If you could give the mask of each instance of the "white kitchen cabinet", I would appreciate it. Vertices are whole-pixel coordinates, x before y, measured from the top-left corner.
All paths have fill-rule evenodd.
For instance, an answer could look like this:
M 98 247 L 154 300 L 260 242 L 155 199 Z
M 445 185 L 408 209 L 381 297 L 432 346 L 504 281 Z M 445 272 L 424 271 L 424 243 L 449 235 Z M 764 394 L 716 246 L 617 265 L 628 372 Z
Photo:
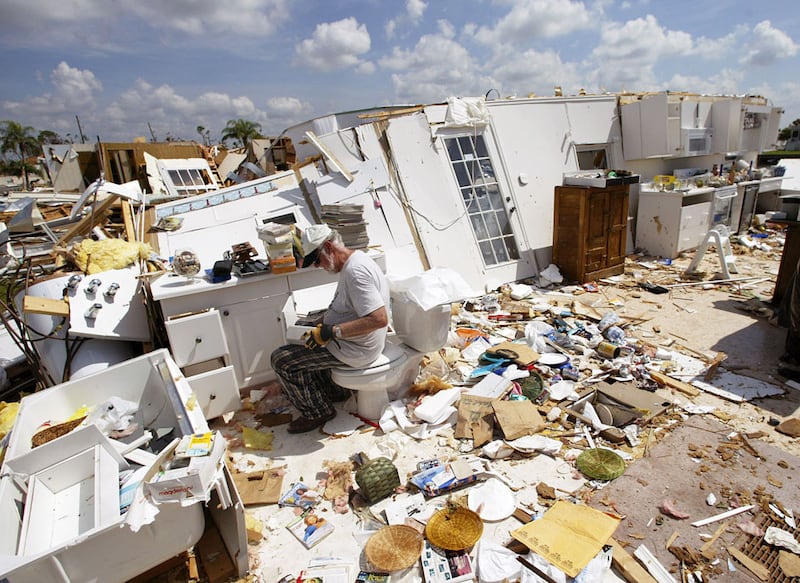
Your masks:
M 650 255 L 668 258 L 676 258 L 680 252 L 696 248 L 703 240 L 709 229 L 715 188 L 699 188 L 688 191 L 658 191 L 641 189 L 639 195 L 636 232 L 636 247 L 643 250 Z
M 271 352 L 283 343 L 283 327 L 280 321 L 281 310 L 288 298 L 288 294 L 280 294 L 221 306 L 222 322 L 226 337 L 231 346 L 231 361 L 234 367 L 239 384 L 244 387 L 258 385 L 275 378 L 270 361 Z

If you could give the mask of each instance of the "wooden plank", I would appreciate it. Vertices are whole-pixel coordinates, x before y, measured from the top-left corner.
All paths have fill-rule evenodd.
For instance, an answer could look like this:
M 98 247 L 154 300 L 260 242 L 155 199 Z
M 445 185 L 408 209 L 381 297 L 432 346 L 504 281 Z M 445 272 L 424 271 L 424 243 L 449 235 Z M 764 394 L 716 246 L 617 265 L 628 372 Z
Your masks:
M 735 559 L 760 579 L 765 582 L 770 580 L 770 573 L 768 568 L 761 563 L 752 559 L 745 554 L 734 547 L 728 545 L 727 550 L 731 555 Z
M 607 543 L 613 547 L 612 556 L 612 564 L 625 579 L 629 583 L 657 583 L 655 579 L 627 552 L 617 540 L 611 537 Z
M 121 207 L 125 233 L 125 237 L 127 241 L 134 242 L 138 240 L 138 238 L 134 227 L 131 204 L 128 200 L 121 200 Z
M 56 245 L 65 245 L 74 237 L 78 235 L 88 233 L 95 225 L 97 220 L 116 202 L 119 196 L 115 194 L 110 194 L 82 219 L 76 223 L 66 231 L 56 243 Z
M 40 314 L 63 317 L 69 317 L 70 311 L 69 303 L 65 300 L 25 295 L 23 301 L 23 312 L 33 314 Z
M 695 396 L 699 395 L 701 391 L 695 387 L 684 382 L 657 371 L 650 370 L 649 373 L 651 377 L 658 383 L 679 391 L 690 396 Z

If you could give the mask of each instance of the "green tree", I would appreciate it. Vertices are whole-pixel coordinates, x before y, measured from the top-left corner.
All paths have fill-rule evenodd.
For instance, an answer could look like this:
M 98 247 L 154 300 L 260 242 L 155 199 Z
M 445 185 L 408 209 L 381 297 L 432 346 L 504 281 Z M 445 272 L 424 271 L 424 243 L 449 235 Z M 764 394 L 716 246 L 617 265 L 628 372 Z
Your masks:
M 64 139 L 58 134 L 50 130 L 43 130 L 39 132 L 37 139 L 38 144 L 41 146 L 48 144 L 61 144 L 65 143 Z
M 6 167 L 16 175 L 24 177 L 24 189 L 30 190 L 29 172 L 37 173 L 37 167 L 26 162 L 28 157 L 37 155 L 40 147 L 39 143 L 33 134 L 34 128 L 30 126 L 25 126 L 15 121 L 5 120 L 0 123 L 0 151 L 6 163 Z
M 778 137 L 779 140 L 786 141 L 790 139 L 792 129 L 800 125 L 800 118 L 794 120 L 791 125 L 780 130 Z
M 234 140 L 234 146 L 239 145 L 243 147 L 247 147 L 253 139 L 257 139 L 265 137 L 261 133 L 261 124 L 242 119 L 229 120 L 222 132 L 221 138 L 223 143 L 230 139 Z

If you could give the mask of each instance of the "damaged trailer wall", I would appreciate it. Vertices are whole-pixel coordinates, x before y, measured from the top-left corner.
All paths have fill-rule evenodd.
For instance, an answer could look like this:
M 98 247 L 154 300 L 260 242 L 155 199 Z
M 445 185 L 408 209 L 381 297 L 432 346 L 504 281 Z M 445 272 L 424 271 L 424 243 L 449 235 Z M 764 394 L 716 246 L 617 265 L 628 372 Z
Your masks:
M 451 266 L 462 274 L 469 283 L 477 288 L 493 289 L 500 284 L 533 276 L 549 264 L 552 253 L 554 188 L 562 183 L 563 173 L 578 170 L 574 145 L 587 144 L 609 145 L 609 159 L 621 158 L 614 147 L 619 135 L 615 97 L 609 96 L 587 102 L 563 100 L 544 101 L 523 100 L 487 102 L 491 118 L 488 127 L 444 128 L 446 106 L 426 107 L 425 115 L 417 114 L 391 119 L 387 132 L 393 162 L 396 166 L 419 235 L 431 266 Z M 519 252 L 519 259 L 487 265 L 476 240 L 447 150 L 446 140 L 456 137 L 474 138 L 478 134 L 483 136 Z
M 546 268 L 552 257 L 554 203 L 554 188 L 562 184 L 564 173 L 578 171 L 576 146 L 593 144 L 599 147 L 607 146 L 609 166 L 614 168 L 620 158 L 612 146 L 617 143 L 620 132 L 616 116 L 616 96 L 605 96 L 597 98 L 564 99 L 548 101 L 537 100 L 491 101 L 487 102 L 491 117 L 491 125 L 496 135 L 500 157 L 508 177 L 509 192 L 524 230 L 530 253 L 534 255 L 538 269 Z
M 336 159 L 353 177 L 352 182 L 326 163 L 319 162 L 302 166 L 299 170 L 309 194 L 317 216 L 322 216 L 320 205 L 347 204 L 362 205 L 370 246 L 380 246 L 386 255 L 386 267 L 388 275 L 406 277 L 424 270 L 422 261 L 415 245 L 412 229 L 402 205 L 396 181 L 390 174 L 380 139 L 380 123 L 363 125 L 316 137 Z

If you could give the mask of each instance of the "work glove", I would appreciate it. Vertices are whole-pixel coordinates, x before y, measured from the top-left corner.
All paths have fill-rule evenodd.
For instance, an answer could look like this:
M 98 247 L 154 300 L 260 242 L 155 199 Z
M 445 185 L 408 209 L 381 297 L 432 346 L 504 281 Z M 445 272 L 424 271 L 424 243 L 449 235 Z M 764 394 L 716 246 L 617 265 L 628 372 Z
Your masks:
M 303 334 L 304 343 L 305 347 L 312 350 L 326 346 L 334 337 L 333 326 L 326 324 L 318 324 L 317 326 L 308 331 Z

